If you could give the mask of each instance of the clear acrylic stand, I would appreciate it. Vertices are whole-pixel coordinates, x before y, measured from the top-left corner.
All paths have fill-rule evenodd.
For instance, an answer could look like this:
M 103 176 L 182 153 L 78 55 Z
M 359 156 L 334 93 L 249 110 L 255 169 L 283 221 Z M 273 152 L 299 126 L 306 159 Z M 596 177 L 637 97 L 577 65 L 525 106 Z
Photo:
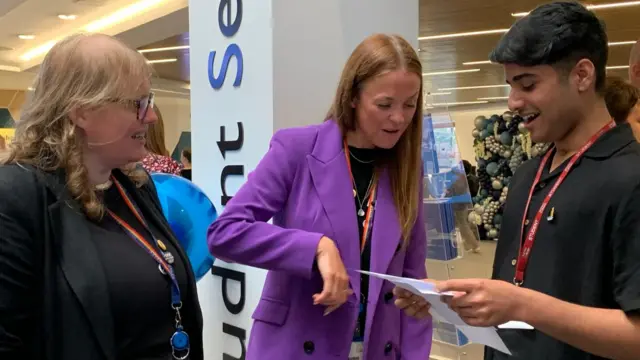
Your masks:
M 427 257 L 426 262 L 428 277 L 437 280 L 443 280 L 470 276 L 456 273 L 456 266 L 464 260 L 466 251 L 474 250 L 479 242 L 478 227 L 469 221 L 469 214 L 473 211 L 472 196 L 469 191 L 466 174 L 459 151 L 454 125 L 447 111 L 446 111 L 427 113 L 423 119 L 423 132 L 422 151 L 424 174 L 424 218 L 427 234 Z M 467 356 L 470 352 L 481 352 L 483 348 L 476 345 L 470 346 L 469 340 L 450 323 L 434 321 L 432 359 L 474 359 Z

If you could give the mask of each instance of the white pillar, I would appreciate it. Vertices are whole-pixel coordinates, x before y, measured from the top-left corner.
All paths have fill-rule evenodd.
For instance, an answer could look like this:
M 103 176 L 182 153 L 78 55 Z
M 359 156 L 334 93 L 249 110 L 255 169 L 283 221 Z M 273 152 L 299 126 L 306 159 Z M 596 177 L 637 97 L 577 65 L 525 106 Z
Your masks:
M 265 153 L 273 132 L 280 128 L 320 123 L 329 109 L 344 63 L 357 44 L 370 34 L 379 32 L 400 34 L 416 46 L 418 33 L 418 0 L 330 0 L 312 1 L 290 0 L 189 0 L 190 24 L 191 119 L 193 163 L 193 180 L 208 194 L 220 213 L 226 196 L 231 197 L 244 182 L 247 174 L 255 167 Z M 260 297 L 266 271 L 216 260 L 213 275 L 203 278 L 198 285 L 205 326 L 205 355 L 207 360 L 223 360 L 223 353 L 230 359 L 243 359 L 252 322 L 251 315 Z M 223 297 L 224 285 L 227 295 Z

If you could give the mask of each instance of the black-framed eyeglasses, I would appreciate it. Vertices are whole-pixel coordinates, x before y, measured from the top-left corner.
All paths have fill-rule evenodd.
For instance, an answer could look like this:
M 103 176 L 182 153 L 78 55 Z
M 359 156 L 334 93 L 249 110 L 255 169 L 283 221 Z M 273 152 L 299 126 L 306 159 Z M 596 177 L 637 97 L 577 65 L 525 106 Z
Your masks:
M 141 121 L 146 118 L 147 113 L 149 108 L 153 108 L 154 104 L 154 100 L 155 94 L 154 92 L 150 92 L 149 95 L 145 96 L 140 99 L 135 101 L 137 113 L 137 120 Z

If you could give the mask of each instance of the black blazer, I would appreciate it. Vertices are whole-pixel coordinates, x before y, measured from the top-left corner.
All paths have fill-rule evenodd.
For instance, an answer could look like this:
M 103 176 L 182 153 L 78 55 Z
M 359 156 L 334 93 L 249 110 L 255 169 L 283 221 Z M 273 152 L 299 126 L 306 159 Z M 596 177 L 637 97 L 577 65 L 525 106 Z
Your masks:
M 112 315 L 110 307 L 107 284 L 97 251 L 90 237 L 88 222 L 76 201 L 72 200 L 64 184 L 64 175 L 43 172 L 29 166 L 7 165 L 0 167 L 0 360 L 22 359 L 47 360 L 117 360 Z M 189 260 L 176 239 L 163 215 L 155 187 L 152 181 L 136 190 L 129 178 L 119 171 L 113 173 L 132 196 L 142 210 L 153 215 L 149 218 L 178 249 L 178 255 L 190 267 Z M 191 347 L 191 360 L 203 360 L 202 321 L 194 274 L 187 272 L 196 312 L 190 322 L 197 325 L 198 333 L 190 333 Z

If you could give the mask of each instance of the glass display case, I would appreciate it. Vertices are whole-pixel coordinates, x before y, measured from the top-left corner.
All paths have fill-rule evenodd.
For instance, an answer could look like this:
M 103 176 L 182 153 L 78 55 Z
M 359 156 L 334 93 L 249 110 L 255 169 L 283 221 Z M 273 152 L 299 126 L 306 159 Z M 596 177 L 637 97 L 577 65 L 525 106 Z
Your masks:
M 466 173 L 458 148 L 454 124 L 447 112 L 425 114 L 423 121 L 423 132 L 422 151 L 424 175 L 424 218 L 427 234 L 427 257 L 426 262 L 428 277 L 438 280 L 465 277 L 455 271 L 457 265 L 464 260 L 466 250 L 472 251 L 479 241 L 477 226 L 469 221 L 469 213 L 473 211 L 473 205 Z M 434 325 L 432 357 L 443 359 L 462 359 L 461 354 L 466 353 L 469 340 L 451 324 L 434 320 Z

